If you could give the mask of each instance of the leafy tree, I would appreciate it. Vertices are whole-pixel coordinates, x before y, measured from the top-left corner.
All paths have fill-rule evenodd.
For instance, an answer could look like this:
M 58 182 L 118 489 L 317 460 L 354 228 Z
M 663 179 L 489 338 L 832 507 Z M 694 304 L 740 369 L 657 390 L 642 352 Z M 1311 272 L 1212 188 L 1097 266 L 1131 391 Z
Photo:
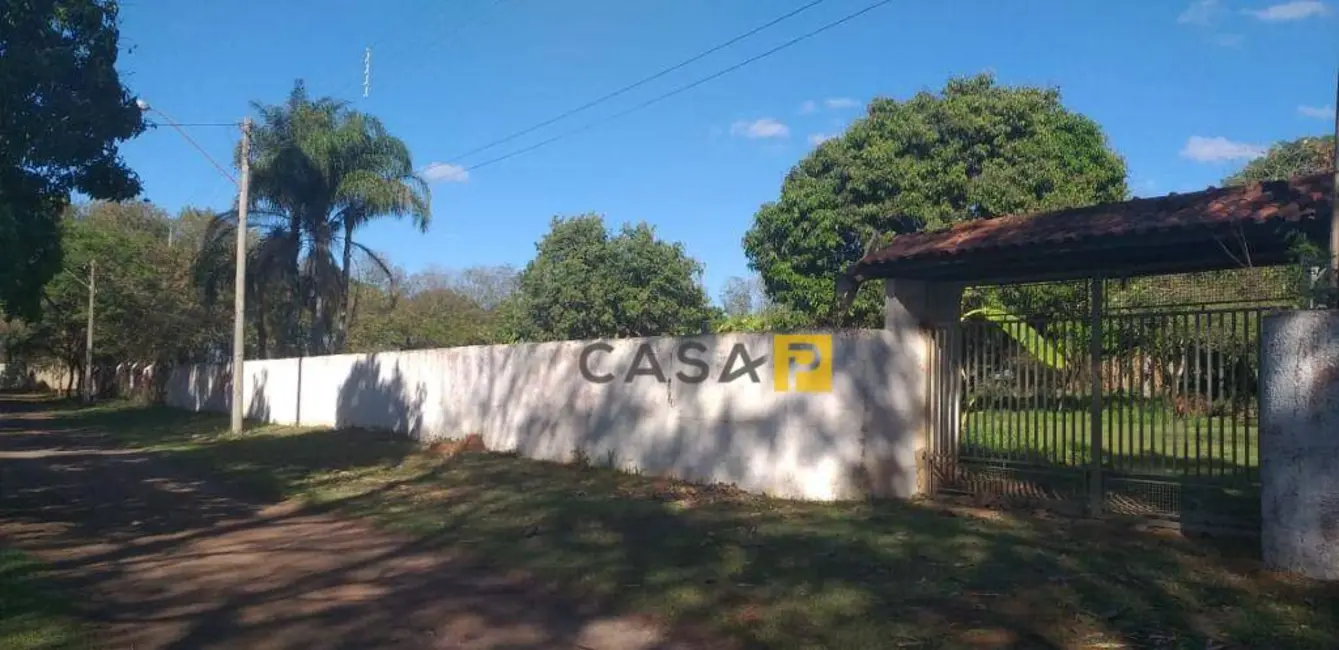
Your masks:
M 501 304 L 505 300 L 509 269 L 505 267 L 478 267 L 454 273 L 434 269 L 407 276 L 395 268 L 389 276 L 372 267 L 356 281 L 349 345 L 350 351 L 365 352 L 393 349 L 419 349 L 495 343 L 501 340 Z
M 1264 155 L 1249 162 L 1242 169 L 1222 180 L 1224 185 L 1231 186 L 1255 182 L 1286 179 L 1334 170 L 1335 136 L 1306 137 L 1275 143 Z M 1262 279 L 1269 280 L 1271 294 L 1290 296 L 1298 307 L 1339 304 L 1339 293 L 1334 290 L 1327 278 L 1313 275 L 1313 270 L 1326 269 L 1329 265 L 1325 242 L 1312 241 L 1301 235 L 1295 234 L 1290 251 L 1293 262 L 1280 273 L 1269 273 L 1267 269 L 1256 270 Z
M 117 3 L 111 0 L 25 0 L 5 3 L 0 12 L 0 152 L 0 306 L 7 315 L 38 316 L 43 287 L 57 272 L 61 265 L 59 218 L 73 190 L 94 198 L 125 199 L 140 193 L 139 179 L 120 160 L 116 144 L 140 133 L 144 127 L 140 110 L 121 83 L 116 67 L 118 48 Z
M 122 363 L 167 363 L 218 359 L 228 349 L 230 310 L 207 308 L 195 290 L 191 269 L 199 239 L 175 236 L 174 229 L 192 225 L 197 233 L 205 216 L 190 210 L 174 220 L 152 205 L 138 202 L 118 203 L 96 202 L 69 208 L 61 222 L 63 258 L 62 269 L 44 289 L 42 316 L 28 325 L 23 341 L 15 342 L 21 357 L 30 362 L 61 364 L 79 378 L 84 362 L 88 291 L 85 281 L 90 260 L 97 263 L 97 291 L 95 295 L 95 365 L 109 368 Z
M 519 273 L 514 267 L 503 265 L 501 266 L 489 266 L 471 267 L 448 276 L 447 283 L 451 289 L 466 296 L 486 310 L 497 310 L 516 290 L 519 279 Z
M 682 245 L 658 240 L 651 225 L 624 225 L 617 234 L 610 235 L 599 215 L 588 215 L 553 219 L 549 233 L 538 243 L 536 257 L 521 273 L 514 302 L 507 306 L 513 338 L 526 341 L 571 340 L 614 337 L 638 337 L 695 333 L 707 329 L 714 313 L 700 282 L 702 270 L 700 263 L 687 255 Z
M 761 279 L 756 276 L 752 276 L 748 278 L 732 277 L 728 278 L 723 288 L 720 299 L 722 308 L 726 315 L 732 317 L 743 316 L 760 312 L 766 305 L 766 297 Z
M 1243 169 L 1225 178 L 1223 184 L 1229 186 L 1240 185 L 1258 181 L 1280 180 L 1333 170 L 1335 140 L 1333 135 L 1318 137 L 1307 137 L 1276 143 L 1262 156 L 1247 163 Z
M 840 137 L 823 143 L 792 169 L 784 181 L 779 199 L 761 206 L 743 244 L 752 268 L 762 275 L 770 299 L 819 320 L 831 319 L 836 302 L 835 280 L 859 258 L 875 235 L 899 234 L 942 228 L 967 220 L 1122 200 L 1127 195 L 1125 163 L 1108 145 L 1100 127 L 1090 119 L 1063 107 L 1058 89 L 998 86 L 990 75 L 951 79 L 939 95 L 923 92 L 905 101 L 881 98 L 870 103 L 866 114 Z M 871 284 L 861 289 L 851 311 L 857 322 L 871 327 L 880 321 L 882 291 Z
M 731 315 L 724 311 L 714 320 L 712 330 L 717 333 L 750 332 L 782 332 L 802 330 L 811 326 L 813 322 L 810 318 L 783 305 L 765 305 L 761 310 Z
M 324 354 L 344 349 L 351 318 L 349 298 L 355 250 L 384 267 L 382 260 L 353 239 L 356 231 L 371 220 L 384 216 L 409 217 L 421 231 L 430 223 L 430 194 L 426 183 L 415 174 L 409 149 L 375 118 L 349 109 L 345 103 L 329 98 L 311 99 L 299 80 L 284 105 L 253 105 L 261 117 L 254 134 L 250 198 L 259 236 L 248 263 L 256 306 L 251 315 L 256 321 L 260 356 L 269 356 L 272 334 L 279 354 Z M 230 213 L 215 226 L 210 237 L 211 253 L 202 257 L 202 271 L 213 292 L 226 276 L 231 260 L 235 224 Z

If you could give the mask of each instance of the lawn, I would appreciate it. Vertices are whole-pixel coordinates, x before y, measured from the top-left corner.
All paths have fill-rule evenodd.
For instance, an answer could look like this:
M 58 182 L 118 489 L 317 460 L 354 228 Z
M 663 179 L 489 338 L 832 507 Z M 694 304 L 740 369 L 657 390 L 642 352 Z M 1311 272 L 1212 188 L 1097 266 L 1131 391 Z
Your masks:
M 69 600 L 58 593 L 42 576 L 42 567 L 25 554 L 10 549 L 0 548 L 0 648 L 7 650 L 62 650 L 88 647 L 87 627 L 75 617 Z
M 1258 433 L 1253 420 L 1229 416 L 1201 416 L 1179 417 L 1167 409 L 1134 405 L 1104 409 L 1102 419 L 1103 458 L 1107 466 L 1133 473 L 1152 476 L 1192 476 L 1251 475 L 1258 466 Z M 962 419 L 961 441 L 970 456 L 1033 461 L 1070 467 L 1086 465 L 1091 457 L 1091 416 L 1088 410 L 1015 409 L 966 411 Z
M 678 622 L 701 624 L 756 648 L 882 648 L 1339 648 L 1339 590 L 1259 570 L 1251 550 L 1198 540 L 1124 532 L 1067 520 L 907 503 L 808 504 L 765 499 L 720 486 L 702 487 L 591 466 L 534 462 L 495 452 L 447 457 L 419 452 L 404 440 L 375 432 L 259 427 L 237 436 L 226 433 L 227 417 L 113 405 L 51 414 L 71 426 L 100 427 L 130 445 L 273 497 L 300 499 L 416 536 L 489 565 L 526 571 L 575 595 Z

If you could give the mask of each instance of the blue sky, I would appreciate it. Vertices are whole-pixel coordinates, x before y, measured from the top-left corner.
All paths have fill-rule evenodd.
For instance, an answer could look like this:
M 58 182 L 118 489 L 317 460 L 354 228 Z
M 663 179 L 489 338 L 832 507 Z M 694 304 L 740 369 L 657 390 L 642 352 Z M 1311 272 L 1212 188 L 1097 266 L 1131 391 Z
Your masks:
M 645 219 L 704 263 L 707 288 L 714 299 L 728 276 L 748 274 L 740 242 L 759 204 L 776 198 L 784 175 L 824 135 L 840 132 L 873 96 L 907 97 L 918 91 L 940 89 L 948 77 L 992 70 L 1003 83 L 1059 86 L 1066 105 L 1097 120 L 1129 164 L 1131 188 L 1142 196 L 1211 186 L 1275 140 L 1330 132 L 1339 50 L 1339 10 L 1334 0 L 1134 0 L 1119 3 L 1057 0 L 896 1 L 751 65 L 641 111 L 516 157 L 463 174 L 454 165 L 469 166 L 538 142 L 708 75 L 872 4 L 874 0 L 829 0 L 710 57 L 560 123 L 463 160 L 452 157 L 594 99 L 806 4 L 808 0 L 316 0 L 201 2 L 136 0 L 122 6 L 123 79 L 133 92 L 182 123 L 234 121 L 249 113 L 250 100 L 278 103 L 300 77 L 314 94 L 339 96 L 382 118 L 434 178 L 433 223 L 427 235 L 394 220 L 369 226 L 360 239 L 406 269 L 526 263 L 553 216 L 599 211 L 612 224 Z M 123 146 L 124 156 L 145 180 L 145 196 L 171 211 L 186 205 L 225 208 L 235 189 L 173 130 L 160 127 Z M 192 127 L 197 142 L 225 165 L 238 136 L 235 128 Z M 362 97 L 363 53 L 372 46 L 371 96 Z

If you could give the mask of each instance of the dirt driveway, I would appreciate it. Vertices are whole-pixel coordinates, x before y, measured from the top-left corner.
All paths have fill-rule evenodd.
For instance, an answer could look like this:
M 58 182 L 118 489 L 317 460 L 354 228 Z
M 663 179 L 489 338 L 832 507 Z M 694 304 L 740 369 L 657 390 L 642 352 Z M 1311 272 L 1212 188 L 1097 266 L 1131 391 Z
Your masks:
M 578 648 L 627 650 L 719 647 L 678 633 L 669 634 L 646 621 L 605 616 L 559 598 L 521 577 L 480 570 L 414 541 L 287 503 L 267 503 L 228 486 L 191 477 L 150 454 L 120 450 L 98 431 L 63 428 L 43 413 L 45 405 L 37 400 L 0 396 L 0 544 L 27 551 L 54 568 L 55 577 L 79 598 L 81 611 L 96 624 L 103 647 L 145 649 L 264 648 L 457 648 L 509 650 Z

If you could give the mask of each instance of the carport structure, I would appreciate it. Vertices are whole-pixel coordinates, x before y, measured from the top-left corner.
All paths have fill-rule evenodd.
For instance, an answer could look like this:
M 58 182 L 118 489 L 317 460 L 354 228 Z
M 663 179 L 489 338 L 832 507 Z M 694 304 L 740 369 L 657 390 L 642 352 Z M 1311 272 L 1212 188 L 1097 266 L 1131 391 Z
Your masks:
M 1299 294 L 1291 250 L 1298 234 L 1325 243 L 1330 229 L 1333 175 L 1325 174 L 1043 213 L 972 221 L 943 231 L 902 235 L 862 258 L 849 273 L 859 281 L 884 279 L 888 328 L 918 327 L 925 335 L 926 423 L 918 470 L 922 492 L 954 492 L 1022 500 L 1068 509 L 1149 517 L 1198 528 L 1258 530 L 1258 423 L 1255 384 L 1259 362 L 1258 332 L 1262 315 L 1295 302 Z M 965 295 L 979 307 L 964 314 Z

